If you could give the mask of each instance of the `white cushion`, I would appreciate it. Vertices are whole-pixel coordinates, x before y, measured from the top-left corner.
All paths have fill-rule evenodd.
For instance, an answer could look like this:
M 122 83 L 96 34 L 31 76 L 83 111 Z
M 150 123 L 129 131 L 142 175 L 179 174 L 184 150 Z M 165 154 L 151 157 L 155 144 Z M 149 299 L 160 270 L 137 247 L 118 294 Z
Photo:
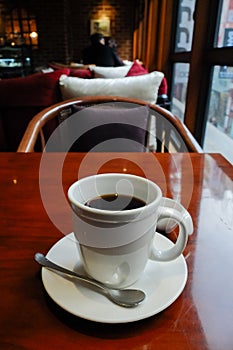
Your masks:
M 132 65 L 131 63 L 131 65 L 116 67 L 106 67 L 94 66 L 90 67 L 90 71 L 91 69 L 94 73 L 94 77 L 97 78 L 122 78 L 126 76 L 130 69 Z
M 165 74 L 156 71 L 145 75 L 111 79 L 95 78 L 97 79 L 85 79 L 63 75 L 60 78 L 60 87 L 63 99 L 64 100 L 76 97 L 95 96 L 116 96 L 127 97 L 131 98 L 140 99 L 150 103 L 156 103 L 158 91 L 161 81 Z
M 122 61 L 124 65 L 132 65 L 133 63 L 133 61 L 125 60 Z

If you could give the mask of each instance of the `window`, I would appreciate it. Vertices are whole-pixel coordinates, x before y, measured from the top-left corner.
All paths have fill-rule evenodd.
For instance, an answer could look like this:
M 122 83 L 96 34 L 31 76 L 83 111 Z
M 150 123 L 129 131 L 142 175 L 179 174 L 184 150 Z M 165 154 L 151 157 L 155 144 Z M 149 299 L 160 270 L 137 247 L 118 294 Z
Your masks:
M 221 10 L 220 9 L 219 14 L 218 18 L 220 18 L 219 24 L 217 30 L 216 29 L 215 42 L 215 46 L 220 47 L 233 47 L 233 1 L 231 0 L 224 0 L 222 3 Z
M 38 46 L 38 37 L 37 32 L 36 21 L 35 16 L 28 11 L 24 9 L 19 9 L 15 8 L 9 12 L 11 13 L 6 14 L 5 25 L 5 38 L 6 42 L 10 44 L 11 46 L 20 45 L 24 44 L 32 46 Z
M 176 34 L 174 38 L 173 52 L 171 56 L 173 71 L 172 87 L 171 94 L 172 110 L 178 117 L 182 119 L 199 142 L 207 152 L 217 152 L 221 153 L 233 163 L 233 63 L 232 59 L 233 55 L 233 0 L 219 0 L 214 2 L 210 0 L 177 0 L 174 8 L 177 15 L 175 26 L 176 30 Z
M 173 69 L 173 77 L 172 92 L 171 109 L 172 113 L 182 120 L 183 122 L 184 117 L 186 102 L 186 97 L 188 80 L 189 72 L 189 63 L 175 63 Z
M 176 35 L 175 39 L 174 50 L 176 53 L 189 52 L 191 51 L 192 45 L 193 32 L 194 24 L 193 16 L 195 7 L 195 0 L 178 0 L 178 13 L 176 29 Z M 185 112 L 187 87 L 188 83 L 189 71 L 190 66 L 189 63 L 175 63 L 173 67 L 172 92 L 171 107 L 171 111 L 183 121 Z
M 195 0 L 179 0 L 178 9 L 177 29 L 176 33 L 175 48 L 175 52 L 191 51 L 192 42 L 193 34 L 193 30 L 194 24 L 193 15 L 195 7 Z

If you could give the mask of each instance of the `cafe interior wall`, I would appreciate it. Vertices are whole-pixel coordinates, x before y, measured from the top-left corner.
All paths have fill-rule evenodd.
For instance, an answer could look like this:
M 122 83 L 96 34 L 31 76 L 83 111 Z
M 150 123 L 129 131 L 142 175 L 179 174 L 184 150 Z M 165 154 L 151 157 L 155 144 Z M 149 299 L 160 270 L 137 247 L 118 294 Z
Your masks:
M 132 52 L 134 13 L 134 5 L 135 1 L 131 0 L 64 0 L 7 0 L 9 8 L 9 1 L 12 1 L 12 5 L 27 7 L 36 16 L 38 36 L 38 47 L 32 49 L 32 62 L 35 67 L 47 64 L 48 62 L 55 61 L 63 63 L 68 63 L 74 61 L 79 63 L 82 58 L 82 51 L 85 46 L 89 45 L 90 27 L 90 21 L 93 19 L 110 19 L 110 24 L 111 36 L 115 39 L 118 45 L 118 52 L 122 59 L 132 59 Z M 0 0 L 2 3 L 6 0 Z

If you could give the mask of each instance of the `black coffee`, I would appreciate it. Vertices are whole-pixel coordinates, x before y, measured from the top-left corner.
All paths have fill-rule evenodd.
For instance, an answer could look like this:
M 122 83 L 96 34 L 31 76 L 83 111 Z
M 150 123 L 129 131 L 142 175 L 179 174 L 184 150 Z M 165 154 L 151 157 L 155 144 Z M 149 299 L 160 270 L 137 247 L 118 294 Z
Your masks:
M 136 209 L 145 206 L 146 204 L 144 201 L 136 197 L 132 197 L 127 195 L 117 194 L 108 194 L 100 196 L 99 196 L 90 200 L 85 203 L 86 206 L 97 209 L 115 211 L 127 210 Z

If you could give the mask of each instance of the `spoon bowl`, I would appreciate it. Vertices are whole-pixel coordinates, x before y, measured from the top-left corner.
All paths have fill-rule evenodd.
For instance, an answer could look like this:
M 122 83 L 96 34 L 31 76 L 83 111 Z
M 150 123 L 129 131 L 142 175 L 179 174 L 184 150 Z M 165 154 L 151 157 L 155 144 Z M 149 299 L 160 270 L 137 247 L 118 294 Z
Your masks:
M 135 307 L 141 303 L 145 298 L 145 294 L 142 290 L 132 289 L 114 289 L 107 286 L 95 280 L 88 277 L 67 269 L 54 263 L 48 259 L 41 253 L 36 253 L 34 257 L 35 261 L 44 267 L 61 272 L 67 275 L 72 276 L 76 278 L 81 281 L 88 283 L 96 287 L 100 288 L 109 299 L 116 304 L 121 306 L 130 308 Z

